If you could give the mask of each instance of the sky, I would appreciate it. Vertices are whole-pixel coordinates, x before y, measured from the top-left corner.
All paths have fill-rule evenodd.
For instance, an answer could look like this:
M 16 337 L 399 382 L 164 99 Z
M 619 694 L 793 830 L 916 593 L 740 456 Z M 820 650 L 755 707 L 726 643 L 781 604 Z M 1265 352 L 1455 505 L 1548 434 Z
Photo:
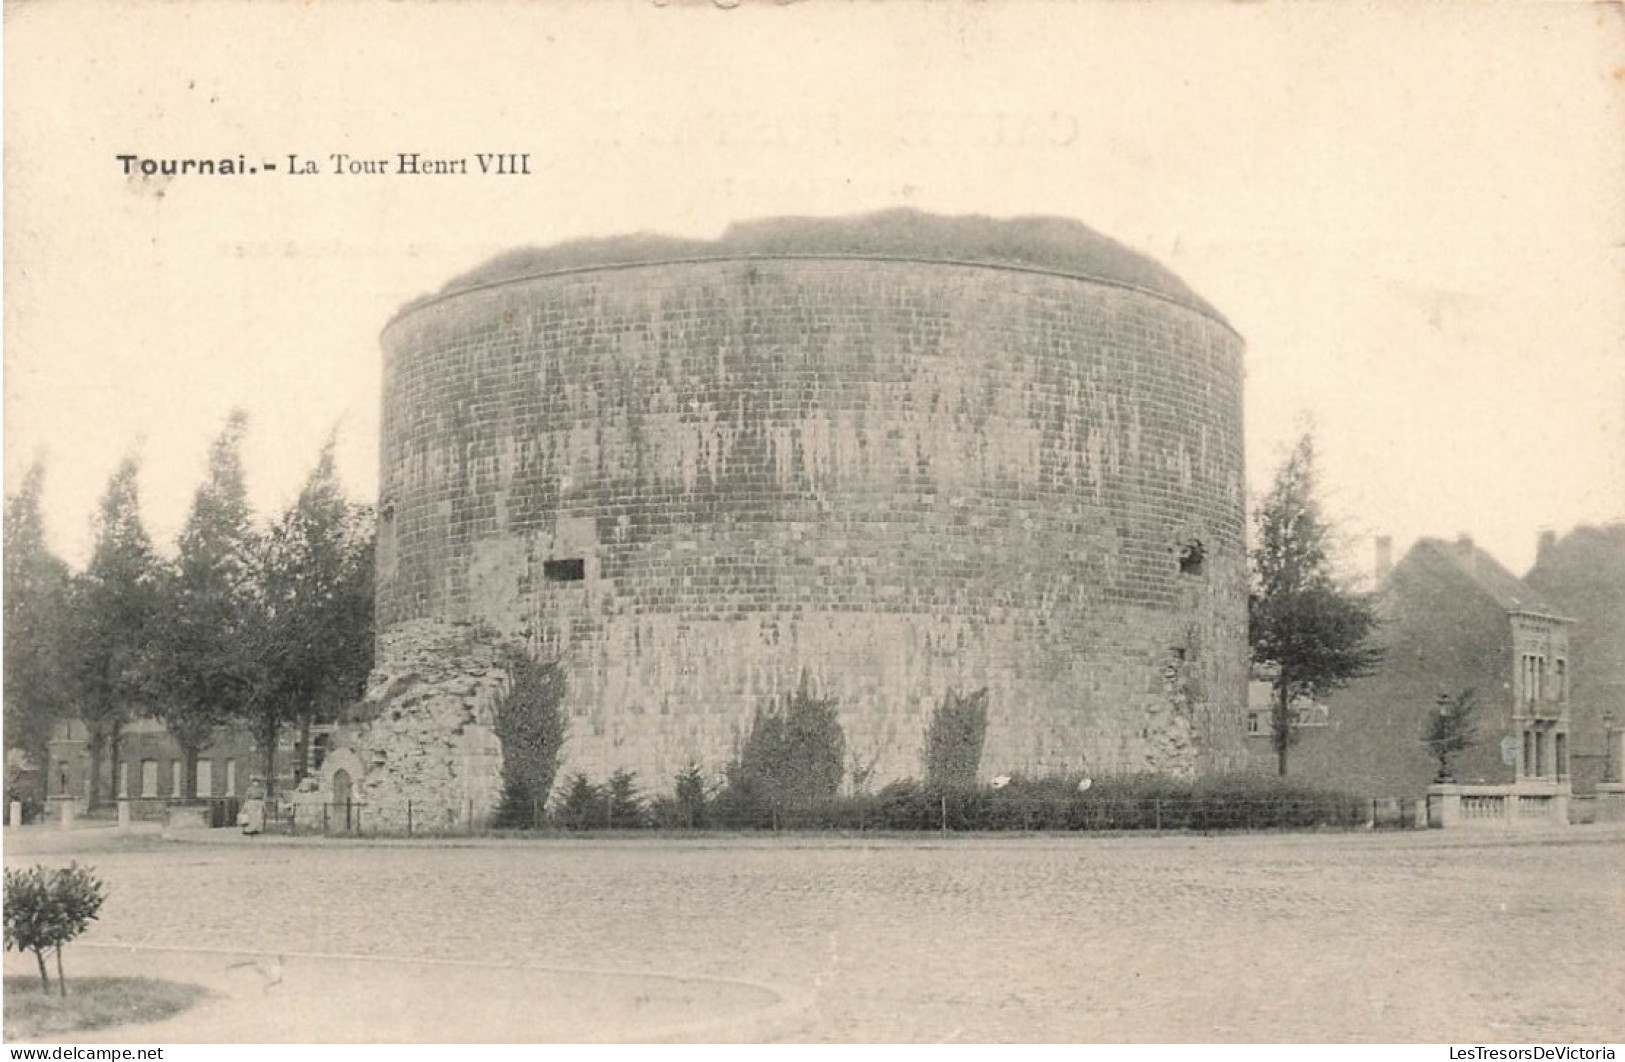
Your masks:
M 1246 339 L 1248 486 L 1257 494 L 1306 424 L 1319 438 L 1323 495 L 1354 568 L 1369 567 L 1371 535 L 1391 535 L 1400 553 L 1419 536 L 1468 534 L 1519 575 L 1531 565 L 1539 532 L 1625 518 L 1625 17 L 1620 6 L 1512 2 L 1486 5 L 1056 4 L 369 3 L 228 5 L 181 0 L 170 4 L 5 4 L 4 475 L 8 494 L 34 459 L 47 462 L 46 508 L 51 544 L 75 566 L 88 558 L 93 507 L 123 454 L 140 453 L 144 518 L 160 549 L 171 549 L 214 438 L 235 406 L 251 417 L 244 453 L 253 503 L 266 515 L 289 504 L 331 432 L 347 490 L 364 501 L 376 496 L 380 331 L 399 306 L 508 247 L 641 231 L 710 238 L 734 220 L 786 214 L 836 215 L 903 206 L 950 214 L 1071 216 L 1162 261 L 1220 310 Z M 282 159 L 392 158 L 400 151 L 455 158 L 489 151 L 530 153 L 529 177 L 296 174 L 130 178 L 116 156 Z

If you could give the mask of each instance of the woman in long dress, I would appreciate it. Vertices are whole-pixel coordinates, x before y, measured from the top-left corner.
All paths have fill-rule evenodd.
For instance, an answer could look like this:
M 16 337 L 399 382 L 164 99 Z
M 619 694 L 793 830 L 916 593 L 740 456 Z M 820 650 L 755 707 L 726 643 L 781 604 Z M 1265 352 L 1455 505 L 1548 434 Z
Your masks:
M 265 803 L 263 787 L 259 780 L 251 782 L 239 816 L 239 822 L 245 835 L 256 835 L 262 833 L 265 825 Z

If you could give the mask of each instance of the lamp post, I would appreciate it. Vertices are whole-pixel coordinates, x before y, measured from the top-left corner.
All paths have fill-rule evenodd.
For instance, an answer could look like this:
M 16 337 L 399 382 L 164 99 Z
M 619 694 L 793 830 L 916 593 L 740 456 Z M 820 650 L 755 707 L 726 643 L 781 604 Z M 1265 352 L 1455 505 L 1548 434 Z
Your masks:
M 1449 760 L 1452 750 L 1453 729 L 1451 723 L 1453 700 L 1447 693 L 1440 693 L 1434 698 L 1439 717 L 1435 734 L 1435 754 L 1439 762 L 1439 770 L 1436 782 L 1442 784 L 1449 784 L 1455 781 Z

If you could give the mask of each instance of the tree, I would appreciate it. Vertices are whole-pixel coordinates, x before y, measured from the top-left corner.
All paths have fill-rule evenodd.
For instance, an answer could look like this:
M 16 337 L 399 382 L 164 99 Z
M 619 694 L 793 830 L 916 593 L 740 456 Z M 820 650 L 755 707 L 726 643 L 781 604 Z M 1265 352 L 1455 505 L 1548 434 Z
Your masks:
M 606 806 L 603 787 L 593 784 L 585 773 L 576 773 L 569 781 L 560 806 L 560 817 L 568 829 L 587 829 L 593 824 L 595 817 Z
M 6 950 L 31 951 L 35 954 L 44 991 L 49 992 L 49 980 L 44 954 L 49 948 L 55 951 L 59 992 L 64 997 L 67 993 L 60 947 L 79 935 L 98 914 L 105 897 L 103 883 L 88 869 L 72 864 L 66 868 L 51 870 L 39 865 L 25 871 L 9 869 L 5 870 L 4 943 Z
M 984 745 L 987 721 L 988 690 L 984 687 L 967 696 L 961 696 L 957 690 L 949 690 L 933 715 L 925 735 L 924 779 L 927 786 L 937 788 L 974 789 Z
M 311 722 L 336 717 L 340 709 L 360 696 L 373 660 L 373 517 L 371 509 L 345 500 L 334 467 L 334 441 L 330 437 L 296 500 L 266 534 L 259 565 L 262 617 L 256 653 L 262 676 L 246 713 L 262 756 L 262 768 L 270 796 L 276 774 L 275 751 L 284 725 L 300 727 L 298 777 L 307 771 Z
M 845 739 L 837 717 L 836 700 L 814 696 L 808 675 L 804 672 L 797 692 L 758 711 L 737 759 L 726 770 L 727 783 L 723 796 L 726 812 L 735 819 L 761 823 L 764 819 L 776 827 L 782 810 L 799 811 L 835 796 L 844 773 Z
M 1280 776 L 1287 773 L 1287 752 L 1295 738 L 1292 708 L 1300 699 L 1320 697 L 1375 669 L 1381 654 L 1368 643 L 1377 622 L 1371 598 L 1345 589 L 1334 577 L 1328 552 L 1331 530 L 1322 515 L 1315 492 L 1315 453 L 1313 435 L 1304 433 L 1279 471 L 1255 516 L 1257 539 L 1251 555 L 1253 584 L 1249 602 L 1249 633 L 1253 662 L 1273 671 L 1272 740 Z
M 608 808 L 607 825 L 619 828 L 636 828 L 644 825 L 647 808 L 638 791 L 635 772 L 619 768 L 612 776 L 603 790 Z
M 28 470 L 18 493 L 6 499 L 4 515 L 3 651 L 4 655 L 4 730 L 6 750 L 19 749 L 36 773 L 26 781 L 12 776 L 13 757 L 7 756 L 6 794 L 9 800 L 39 799 L 38 781 L 46 767 L 48 742 L 53 721 L 67 710 L 62 660 L 63 618 L 70 576 L 68 566 L 51 552 L 46 543 L 41 502 L 45 472 L 44 463 L 36 461 Z
M 76 708 L 87 729 L 90 770 L 89 803 L 94 807 L 102 802 L 102 764 L 109 749 L 116 763 L 123 722 L 146 700 L 155 568 L 152 546 L 140 519 L 138 488 L 139 462 L 128 455 L 113 474 L 94 519 L 94 547 L 88 566 L 70 584 L 64 663 Z
M 674 806 L 682 824 L 689 829 L 708 825 L 708 804 L 710 796 L 703 772 L 698 764 L 690 763 L 676 776 Z
M 215 728 L 233 716 L 246 714 L 258 685 L 259 663 L 254 656 L 258 601 L 253 581 L 258 544 L 248 503 L 240 451 L 247 415 L 235 410 L 211 447 L 206 480 L 198 489 L 178 540 L 178 558 L 161 572 L 157 585 L 154 636 L 148 663 L 154 709 L 183 753 L 182 798 L 196 797 L 198 758 L 213 740 Z
M 504 825 L 529 829 L 541 825 L 539 813 L 553 787 L 567 733 L 567 717 L 562 706 L 565 690 L 564 670 L 555 662 L 537 663 L 518 647 L 507 647 L 502 659 L 509 676 L 509 688 L 496 713 L 496 728 L 503 755 L 502 769 L 503 791 L 498 820 Z
M 1469 687 L 1453 697 L 1442 693 L 1435 703 L 1436 711 L 1429 714 L 1423 742 L 1440 765 L 1435 782 L 1446 783 L 1455 781 L 1451 761 L 1452 756 L 1474 746 L 1477 742 L 1476 723 L 1474 717 L 1477 708 L 1476 691 Z

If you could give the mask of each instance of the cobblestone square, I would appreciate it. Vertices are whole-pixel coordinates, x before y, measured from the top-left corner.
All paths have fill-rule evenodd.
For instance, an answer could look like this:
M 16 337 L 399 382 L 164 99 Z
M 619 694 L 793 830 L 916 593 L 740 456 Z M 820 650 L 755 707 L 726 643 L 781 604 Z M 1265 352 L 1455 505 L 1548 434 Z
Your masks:
M 111 899 L 68 966 L 117 953 L 140 958 L 155 976 L 167 975 L 164 949 L 287 956 L 288 968 L 354 958 L 345 1009 L 375 998 L 379 1023 L 348 1013 L 352 1026 L 388 1039 L 404 966 L 471 963 L 466 978 L 451 969 L 441 1006 L 455 1017 L 459 983 L 473 995 L 503 991 L 487 968 L 540 971 L 586 970 L 732 986 L 726 993 L 687 992 L 688 1019 L 740 1017 L 761 985 L 780 997 L 775 1022 L 740 1035 L 816 1041 L 1224 1041 L 1579 1042 L 1620 1039 L 1625 1031 L 1625 831 L 1595 825 L 1545 833 L 1444 835 L 1437 832 L 1259 836 L 846 838 L 811 836 L 563 839 L 533 842 L 341 843 L 218 836 L 219 843 L 157 843 L 73 854 L 108 880 Z M 527 1026 L 547 999 L 510 999 L 462 1035 L 499 1041 L 548 1035 L 550 1026 Z M 656 1036 L 606 994 L 591 1028 L 551 1026 L 560 1037 Z M 7 840 L 7 864 L 68 860 Z M 537 975 L 513 990 L 548 995 L 548 980 Z M 712 1023 L 693 1038 L 725 1038 L 726 1028 Z M 322 1023 L 320 999 L 296 1020 Z M 186 1039 L 185 1017 L 168 1032 Z

